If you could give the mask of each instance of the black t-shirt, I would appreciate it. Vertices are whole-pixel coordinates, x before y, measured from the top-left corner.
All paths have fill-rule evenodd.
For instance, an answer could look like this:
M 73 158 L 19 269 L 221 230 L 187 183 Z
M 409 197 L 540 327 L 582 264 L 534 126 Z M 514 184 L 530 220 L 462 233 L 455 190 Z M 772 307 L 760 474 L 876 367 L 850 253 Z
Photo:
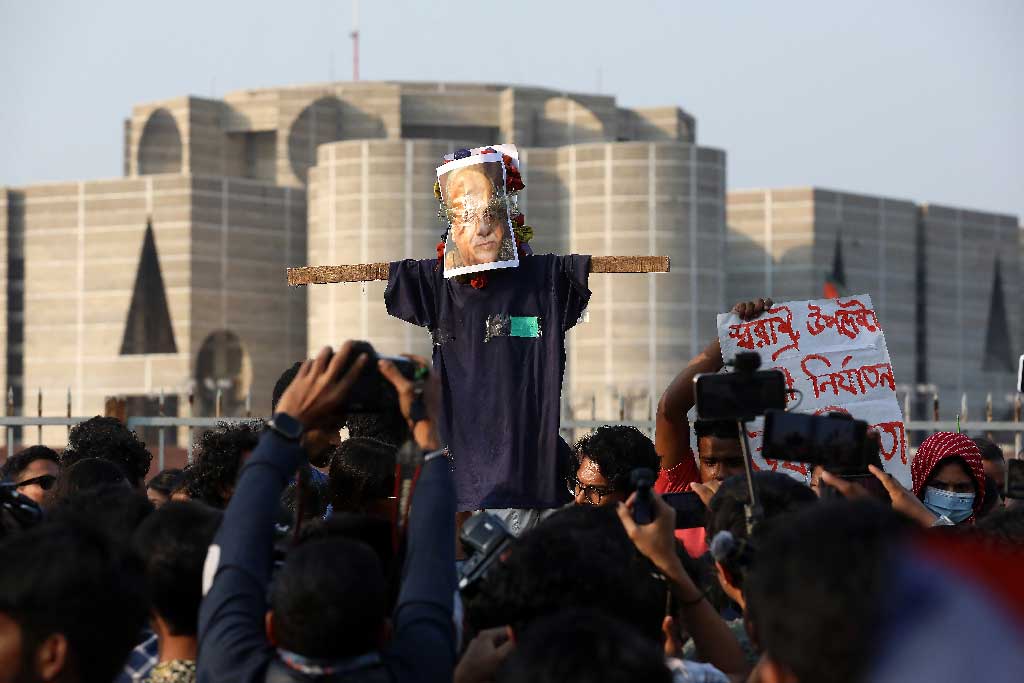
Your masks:
M 576 324 L 589 300 L 590 256 L 549 254 L 524 257 L 518 267 L 487 271 L 488 283 L 482 290 L 444 277 L 435 260 L 391 262 L 385 301 L 390 315 L 430 330 L 434 341 L 433 364 L 442 377 L 444 414 L 439 429 L 453 460 L 458 510 L 489 508 L 546 508 L 559 506 L 569 499 L 563 480 L 568 447 L 559 435 L 561 385 L 565 366 L 564 334 Z

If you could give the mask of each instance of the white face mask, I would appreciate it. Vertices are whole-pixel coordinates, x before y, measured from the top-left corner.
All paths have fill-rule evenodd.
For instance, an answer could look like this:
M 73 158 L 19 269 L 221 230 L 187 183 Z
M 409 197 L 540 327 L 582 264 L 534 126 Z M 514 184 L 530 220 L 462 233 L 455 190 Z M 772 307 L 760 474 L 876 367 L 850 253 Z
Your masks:
M 973 505 L 975 497 L 975 493 L 952 493 L 930 486 L 925 491 L 923 502 L 925 506 L 935 514 L 946 517 L 955 523 L 959 523 L 970 517 L 973 511 Z

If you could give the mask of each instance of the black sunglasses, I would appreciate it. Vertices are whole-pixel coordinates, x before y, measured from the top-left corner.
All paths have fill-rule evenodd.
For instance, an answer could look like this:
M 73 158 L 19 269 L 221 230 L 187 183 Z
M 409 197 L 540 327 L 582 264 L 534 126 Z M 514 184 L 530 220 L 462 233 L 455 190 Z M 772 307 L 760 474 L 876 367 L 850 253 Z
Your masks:
M 39 485 L 43 490 L 47 491 L 51 489 L 55 483 L 57 478 L 55 475 L 47 474 L 17 482 L 16 488 L 19 488 L 35 484 Z

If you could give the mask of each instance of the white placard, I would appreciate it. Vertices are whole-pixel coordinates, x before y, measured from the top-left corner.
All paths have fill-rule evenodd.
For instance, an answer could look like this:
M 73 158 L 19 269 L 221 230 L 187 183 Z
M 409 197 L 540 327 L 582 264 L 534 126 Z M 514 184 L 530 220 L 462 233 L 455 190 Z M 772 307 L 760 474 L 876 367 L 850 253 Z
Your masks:
M 757 352 L 762 358 L 762 369 L 777 369 L 783 372 L 788 388 L 800 392 L 787 398 L 787 409 L 798 413 L 821 414 L 833 411 L 847 412 L 856 419 L 863 420 L 881 435 L 881 458 L 884 469 L 906 486 L 910 485 L 909 457 L 902 413 L 896 393 L 894 376 L 882 329 L 868 294 L 833 299 L 796 301 L 777 304 L 756 320 L 744 322 L 733 312 L 718 315 L 718 334 L 724 360 L 731 361 L 738 352 Z M 811 472 L 803 463 L 767 461 L 761 456 L 763 419 L 748 423 L 748 435 L 755 467 L 785 473 L 806 480 Z

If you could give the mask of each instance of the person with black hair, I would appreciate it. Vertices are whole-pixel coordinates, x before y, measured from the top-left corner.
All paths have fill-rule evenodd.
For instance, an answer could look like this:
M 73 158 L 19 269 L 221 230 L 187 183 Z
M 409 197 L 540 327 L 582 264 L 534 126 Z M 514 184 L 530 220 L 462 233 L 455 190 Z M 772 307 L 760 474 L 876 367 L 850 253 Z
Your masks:
M 617 518 L 613 507 L 584 505 L 563 507 L 516 539 L 502 562 L 494 566 L 465 603 L 468 622 L 475 631 L 508 625 L 517 633 L 529 623 L 546 614 L 573 607 L 588 606 L 605 612 L 635 626 L 651 641 L 661 642 L 665 602 L 664 584 L 653 576 L 651 562 L 639 557 Z
M 207 550 L 214 537 L 222 516 L 220 511 L 197 502 L 172 502 L 163 506 L 142 522 L 134 533 L 133 544 L 144 565 L 145 587 L 151 610 L 150 621 L 158 639 L 158 661 L 146 678 L 154 683 L 192 683 L 195 679 L 195 667 L 199 605 L 202 597 L 202 572 Z
M 379 370 L 396 387 L 402 412 L 408 419 L 418 401 L 424 401 L 427 418 L 409 424 L 417 443 L 427 454 L 414 492 L 407 531 L 404 576 L 388 643 L 386 621 L 387 594 L 380 561 L 369 546 L 340 537 L 309 541 L 293 548 L 274 579 L 268 606 L 267 589 L 271 582 L 274 508 L 265 502 L 276 499 L 306 458 L 301 438 L 304 428 L 320 429 L 333 422 L 369 356 L 363 354 L 343 373 L 353 342 L 348 342 L 336 353 L 324 348 L 315 360 L 305 362 L 279 400 L 277 411 L 241 472 L 223 522 L 208 553 L 204 573 L 205 595 L 200 609 L 198 679 L 201 683 L 326 680 L 331 681 L 450 681 L 454 669 L 455 643 L 452 615 L 456 581 L 454 569 L 454 486 L 434 427 L 439 405 L 439 385 L 435 376 L 426 381 L 422 394 L 389 363 L 381 360 Z
M 324 426 L 308 430 L 303 436 L 303 444 L 309 454 L 309 464 L 316 468 L 328 467 L 335 451 L 341 441 L 340 429 L 345 425 L 345 415 L 340 412 L 331 417 Z M 302 364 L 301 360 L 293 364 L 283 372 L 275 384 L 272 395 L 272 412 L 276 412 L 277 406 L 286 389 L 294 380 Z
M 534 683 L 672 683 L 673 677 L 659 648 L 641 635 L 636 629 L 602 612 L 580 608 L 567 610 L 539 619 L 519 636 L 508 660 L 498 673 L 496 683 L 517 683 L 527 681 Z
M 16 490 L 38 504 L 42 504 L 47 492 L 53 487 L 59 473 L 59 456 L 54 450 L 42 445 L 36 445 L 25 449 L 8 459 L 0 470 L 0 481 L 16 483 Z
M 316 540 L 341 538 L 364 544 L 372 550 L 379 561 L 386 586 L 386 613 L 392 613 L 397 600 L 401 582 L 401 550 L 394 547 L 393 528 L 389 519 L 361 514 L 335 511 L 328 518 L 311 520 L 302 526 L 299 537 L 293 544 L 298 545 Z
M 797 510 L 782 524 L 775 524 L 758 538 L 757 562 L 744 577 L 743 591 L 753 638 L 764 654 L 754 672 L 762 683 L 826 681 L 848 683 L 861 680 L 871 663 L 876 634 L 884 606 L 888 569 L 900 542 L 912 532 L 910 521 L 875 501 L 826 500 Z
M 289 527 L 294 523 L 296 514 L 301 512 L 302 522 L 327 518 L 330 507 L 330 492 L 326 482 L 311 478 L 300 487 L 296 479 L 291 481 L 285 489 L 281 496 L 280 503 L 283 511 L 287 512 L 289 519 Z M 299 496 L 300 489 L 302 493 L 301 510 Z
M 705 529 L 707 538 L 711 539 L 711 553 L 714 560 L 718 581 L 725 594 L 742 609 L 746 607 L 743 593 L 744 578 L 755 561 L 757 541 L 748 535 L 745 507 L 750 500 L 746 475 L 726 479 L 708 505 Z M 782 516 L 817 501 L 817 496 L 808 486 L 784 474 L 764 471 L 753 473 L 753 480 L 763 512 L 756 533 L 762 533 Z
M 1003 491 L 1005 487 L 1006 467 L 1006 463 L 1004 454 L 1001 448 L 991 440 L 987 438 L 974 438 L 972 440 L 979 449 L 983 466 L 984 474 L 989 477 L 994 481 L 997 491 Z
M 409 429 L 400 413 L 390 412 L 367 412 L 347 415 L 344 424 L 350 438 L 371 438 L 388 444 L 397 448 L 410 439 Z
M 186 469 L 185 476 L 189 497 L 219 509 L 225 508 L 233 493 L 238 474 L 243 462 L 256 447 L 262 425 L 259 420 L 248 422 L 219 424 L 217 428 L 204 433 L 197 444 L 194 460 Z
M 133 488 L 141 489 L 153 457 L 136 434 L 115 418 L 96 416 L 73 427 L 69 432 L 67 445 L 61 455 L 61 467 L 66 468 L 81 460 L 89 458 L 97 458 L 110 461 L 120 467 Z
M 656 569 L 664 579 L 677 610 L 673 617 L 685 626 L 697 648 L 711 665 L 710 671 L 692 660 L 680 659 L 677 666 L 705 676 L 707 680 L 713 680 L 715 675 L 725 678 L 722 672 L 735 676 L 745 674 L 750 668 L 739 642 L 707 598 L 707 590 L 701 591 L 685 568 L 673 532 L 675 524 L 675 511 L 659 496 L 652 496 L 652 505 L 655 515 L 653 521 L 647 524 L 636 524 L 633 514 L 637 493 L 633 493 L 625 503 L 619 503 L 615 509 L 622 527 L 635 547 Z
M 720 481 L 742 472 L 743 465 L 736 425 L 732 421 L 696 422 L 699 470 L 690 446 L 690 429 L 687 414 L 695 402 L 694 381 L 698 374 L 717 373 L 724 365 L 719 341 L 716 336 L 671 382 L 659 400 L 656 417 L 655 448 L 662 461 L 657 490 L 660 494 L 686 491 L 689 484 L 696 481 L 708 483 L 714 480 Z M 769 297 L 737 304 L 730 309 L 745 321 L 753 320 L 771 309 L 773 302 Z M 740 470 L 736 472 L 737 456 Z M 727 424 L 732 424 L 731 432 Z
M 98 529 L 120 546 L 127 548 L 135 530 L 147 516 L 153 512 L 154 507 L 141 492 L 128 486 L 125 480 L 115 483 L 98 485 L 71 492 L 64 496 L 55 499 L 48 511 L 48 516 L 53 519 L 72 519 L 84 524 L 88 524 Z M 79 466 L 88 461 L 84 461 L 73 467 Z
M 113 462 L 96 458 L 87 458 L 73 463 L 69 466 L 62 468 L 52 489 L 46 499 L 47 506 L 51 507 L 59 504 L 63 500 L 77 495 L 82 492 L 101 487 L 119 487 L 130 490 L 130 484 L 122 469 Z
M 580 505 L 562 508 L 515 540 L 500 564 L 494 566 L 472 594 L 464 597 L 468 624 L 474 632 L 508 626 L 516 637 L 541 618 L 569 609 L 588 607 L 632 625 L 651 646 L 662 647 L 669 590 L 652 560 L 639 554 L 613 506 Z M 692 676 L 707 675 L 712 681 L 726 681 L 724 675 L 713 666 L 686 661 L 683 665 Z M 670 521 L 665 552 L 675 553 Z M 741 662 L 743 653 L 736 647 L 725 655 Z M 712 611 L 726 637 L 731 638 L 720 618 Z M 701 624 L 696 624 L 702 638 L 705 632 Z M 678 557 L 674 555 L 678 567 L 685 574 Z M 692 626 L 687 613 L 687 625 Z
M 576 505 L 613 505 L 626 499 L 630 491 L 630 473 L 636 468 L 645 468 L 657 473 L 659 466 L 659 458 L 651 440 L 636 427 L 619 425 L 604 425 L 577 441 L 571 452 L 567 485 Z
M 745 475 L 728 478 L 709 501 L 705 529 L 707 538 L 711 540 L 711 555 L 719 586 L 729 601 L 736 604 L 741 611 L 746 608 L 743 590 L 745 577 L 756 560 L 757 537 L 784 515 L 817 501 L 815 493 L 805 485 L 784 474 L 772 472 L 755 472 L 753 476 L 763 514 L 753 539 L 748 535 L 745 507 L 749 500 L 748 485 Z M 758 656 L 746 631 L 743 618 L 738 618 L 728 622 L 728 626 L 744 651 L 747 661 L 751 666 L 756 663 Z M 700 655 L 695 643 L 691 641 L 683 648 L 684 656 L 694 658 Z
M 738 426 L 735 420 L 703 420 L 699 419 L 694 421 L 694 430 L 698 446 L 700 482 L 714 490 L 723 482 L 731 477 L 746 474 Z
M 175 468 L 170 468 L 162 471 L 149 480 L 146 486 L 147 497 L 154 506 L 158 508 L 169 502 L 173 493 L 181 486 L 184 481 L 184 475 L 183 470 Z
M 978 531 L 988 537 L 1004 543 L 1024 546 L 1024 506 L 1016 506 L 1002 509 L 982 519 L 977 526 Z
M 341 443 L 331 460 L 329 474 L 330 503 L 335 512 L 344 511 L 365 513 L 390 518 L 393 506 L 390 499 L 394 494 L 397 448 L 387 443 L 366 437 L 351 437 Z
M 120 553 L 103 534 L 89 525 L 64 520 L 48 522 L 5 539 L 0 545 L 0 659 L 0 676 L 9 681 L 58 681 L 70 683 L 94 683 L 114 680 L 146 619 L 146 601 L 139 567 Z

